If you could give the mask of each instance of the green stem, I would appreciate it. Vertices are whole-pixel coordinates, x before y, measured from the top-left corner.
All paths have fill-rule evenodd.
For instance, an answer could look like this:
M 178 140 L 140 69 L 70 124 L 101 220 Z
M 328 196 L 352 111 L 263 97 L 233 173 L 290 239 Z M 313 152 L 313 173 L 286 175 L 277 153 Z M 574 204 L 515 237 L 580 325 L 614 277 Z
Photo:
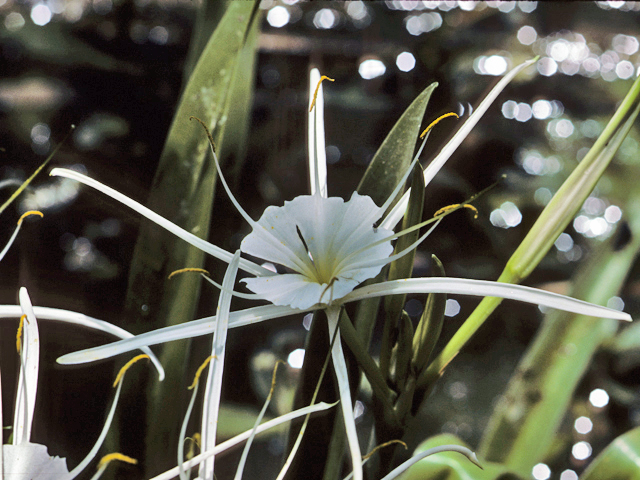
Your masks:
M 392 402 L 395 400 L 396 394 L 390 389 L 385 380 L 380 369 L 368 352 L 364 346 L 356 330 L 350 320 L 344 309 L 342 313 L 343 317 L 340 320 L 340 328 L 342 337 L 352 353 L 354 354 L 355 358 L 370 384 L 377 399 L 381 401 L 386 409 L 393 412 L 393 406 Z

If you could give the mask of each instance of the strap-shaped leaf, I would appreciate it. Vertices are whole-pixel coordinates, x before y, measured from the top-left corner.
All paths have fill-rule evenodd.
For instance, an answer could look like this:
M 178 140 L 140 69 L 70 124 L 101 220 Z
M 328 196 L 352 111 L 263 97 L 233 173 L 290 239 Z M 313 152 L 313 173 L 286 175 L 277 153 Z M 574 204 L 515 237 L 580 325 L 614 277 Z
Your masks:
M 414 100 L 391 130 L 374 156 L 357 189 L 358 193 L 370 196 L 378 206 L 383 204 L 406 172 L 413 158 L 416 143 L 426 108 L 433 90 L 437 87 L 437 83 L 433 83 L 428 87 Z
M 250 110 L 256 40 L 259 21 L 256 1 L 230 2 L 227 10 L 208 42 L 184 90 L 166 140 L 147 203 L 150 208 L 169 220 L 204 238 L 208 237 L 216 179 L 216 169 L 210 156 L 208 140 L 199 124 L 189 121 L 190 116 L 201 118 L 213 133 L 221 162 L 232 156 L 241 157 Z M 154 225 L 143 221 L 130 269 L 126 308 L 128 318 L 137 320 L 148 310 L 144 323 L 144 330 L 185 322 L 193 318 L 199 293 L 200 279 L 197 275 L 181 275 L 167 281 L 168 273 L 180 268 L 202 266 L 204 254 Z M 184 342 L 173 342 L 164 348 L 161 357 L 167 372 L 167 380 L 162 384 L 153 384 L 150 393 L 151 403 L 148 407 L 148 436 L 147 453 L 150 458 L 169 458 L 164 454 L 177 442 L 179 419 L 167 417 L 169 412 L 180 413 L 186 400 L 179 392 L 186 351 Z M 154 471 L 163 465 L 153 465 Z M 161 423 L 156 418 L 165 418 Z
M 638 466 L 638 458 L 640 458 L 640 426 L 624 434 L 617 438 L 599 455 L 595 458 L 584 473 L 580 476 L 580 480 L 640 480 L 640 469 Z

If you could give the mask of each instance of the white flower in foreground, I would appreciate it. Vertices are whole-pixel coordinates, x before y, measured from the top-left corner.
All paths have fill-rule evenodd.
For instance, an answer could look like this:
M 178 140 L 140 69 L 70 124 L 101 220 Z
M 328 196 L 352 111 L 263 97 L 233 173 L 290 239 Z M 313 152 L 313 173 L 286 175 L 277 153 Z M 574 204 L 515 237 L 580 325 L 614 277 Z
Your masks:
M 322 88 L 319 84 L 316 108 L 310 111 L 310 151 L 311 195 L 298 197 L 281 207 L 268 207 L 258 221 L 253 220 L 240 206 L 231 193 L 221 173 L 219 178 L 234 204 L 253 230 L 242 242 L 241 251 L 291 269 L 291 273 L 276 274 L 251 261 L 236 257 L 237 268 L 254 276 L 243 280 L 254 295 L 234 294 L 267 300 L 273 304 L 205 318 L 143 334 L 134 338 L 62 356 L 58 361 L 64 364 L 82 363 L 109 357 L 139 347 L 216 332 L 215 346 L 223 346 L 226 329 L 313 310 L 326 309 L 331 337 L 336 334 L 332 354 L 355 479 L 362 480 L 362 461 L 357 437 L 347 373 L 338 327 L 339 310 L 342 304 L 370 297 L 410 293 L 445 293 L 503 297 L 593 316 L 630 320 L 627 314 L 559 295 L 522 286 L 485 281 L 451 278 L 420 278 L 389 281 L 355 289 L 364 280 L 374 277 L 384 266 L 413 248 L 429 234 L 430 230 L 404 252 L 392 255 L 391 241 L 399 235 L 392 232 L 404 214 L 408 200 L 408 191 L 386 217 L 381 218 L 404 184 L 404 179 L 380 208 L 368 197 L 354 193 L 348 202 L 327 196 L 322 105 Z M 234 255 L 193 235 L 118 192 L 76 172 L 55 168 L 50 174 L 75 179 L 100 191 L 123 203 L 188 242 L 217 258 L 230 264 Z M 534 61 L 529 61 L 514 69 L 499 82 L 449 142 L 424 171 L 425 184 L 429 183 L 499 94 L 514 76 Z M 222 360 L 215 370 L 216 382 L 221 382 Z M 312 73 L 312 87 L 319 83 L 320 75 L 315 69 Z M 231 288 L 228 284 L 222 291 L 222 296 L 231 294 Z M 204 478 L 212 478 L 212 469 L 207 469 Z M 208 419 L 216 419 L 217 411 Z
M 31 430 L 36 400 L 38 382 L 40 341 L 35 310 L 25 288 L 21 288 L 19 293 L 20 307 L 0 306 L 0 317 L 16 317 L 16 308 L 20 309 L 22 317 L 18 333 L 17 346 L 20 357 L 20 368 L 13 422 L 13 444 L 2 445 L 0 459 L 0 477 L 4 480 L 71 480 L 81 473 L 95 457 L 105 438 L 113 418 L 122 386 L 121 380 L 125 370 L 132 362 L 124 367 L 116 380 L 117 388 L 114 400 L 102 431 L 97 441 L 84 460 L 69 472 L 65 459 L 49 456 L 47 446 L 31 442 Z M 62 311 L 49 310 L 49 317 L 58 316 L 58 321 L 63 319 Z M 128 461 L 132 460 L 119 454 L 115 454 L 118 459 Z M 0 408 L 0 424 L 4 427 L 2 419 L 2 408 Z M 106 466 L 99 469 L 100 476 Z M 98 327 L 101 331 L 107 329 Z M 99 478 L 97 473 L 93 478 Z M 142 357 L 149 358 L 148 354 Z

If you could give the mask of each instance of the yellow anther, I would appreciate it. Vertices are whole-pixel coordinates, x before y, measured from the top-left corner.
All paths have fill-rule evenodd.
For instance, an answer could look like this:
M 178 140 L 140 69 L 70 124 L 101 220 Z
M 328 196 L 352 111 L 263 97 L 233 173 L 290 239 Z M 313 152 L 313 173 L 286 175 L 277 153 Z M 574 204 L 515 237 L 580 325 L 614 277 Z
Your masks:
M 146 354 L 141 354 L 133 358 L 122 367 L 118 373 L 112 387 L 116 387 L 124 375 L 127 370 L 135 363 L 140 360 L 146 358 L 146 359 L 150 359 L 150 357 Z
M 139 462 L 135 459 L 120 453 L 112 453 L 102 457 L 97 466 L 98 471 L 102 468 L 106 467 L 106 465 L 112 461 L 120 461 L 134 465 Z
M 17 223 L 18 225 L 22 225 L 21 224 L 24 219 L 25 218 L 32 215 L 38 215 L 42 218 L 43 217 L 43 213 L 39 211 L 35 210 L 31 210 L 24 213 L 19 219 Z
M 189 272 L 194 272 L 201 273 L 205 275 L 210 276 L 209 272 L 207 270 L 200 268 L 192 268 L 186 267 L 188 268 L 183 268 L 172 272 L 169 274 L 168 279 L 170 279 L 174 276 L 182 273 Z
M 207 366 L 209 363 L 215 356 L 209 356 L 198 369 L 194 377 L 194 379 L 192 383 L 188 388 L 190 390 L 194 389 L 197 384 L 199 380 L 199 378 L 202 372 Z
M 453 204 L 441 208 L 432 216 L 436 217 L 453 210 L 460 208 L 468 208 L 474 212 L 474 219 L 478 217 L 478 212 L 477 208 L 470 204 Z
M 198 432 L 196 432 L 191 438 L 195 445 L 197 445 L 199 449 L 200 448 L 201 440 L 201 434 Z
M 459 117 L 456 113 L 450 112 L 448 113 L 443 115 L 434 120 L 420 135 L 420 138 L 424 138 L 425 135 L 438 123 L 443 119 L 448 117 L 455 116 L 456 118 L 460 118 Z
M 215 153 L 216 149 L 215 143 L 211 134 L 208 128 L 204 122 L 200 119 L 199 118 L 194 116 L 190 116 L 189 119 L 191 120 L 195 119 L 196 120 L 201 124 L 204 129 L 206 133 L 210 143 Z
M 276 383 L 276 375 L 278 367 L 280 364 L 284 364 L 286 363 L 282 360 L 277 360 L 273 370 L 272 378 L 271 387 L 268 397 L 269 396 L 270 398 L 274 391 Z
M 27 314 L 23 314 L 20 318 L 19 326 L 17 332 L 16 341 L 16 345 L 18 354 L 20 354 L 22 349 L 22 335 L 24 323 L 25 319 L 27 319 Z
M 377 446 L 370 452 L 361 458 L 364 460 L 368 459 L 370 457 L 380 449 L 389 446 L 393 444 L 399 444 L 403 445 L 405 449 L 409 449 L 406 443 L 398 439 L 395 439 L 384 443 Z
M 323 80 L 327 80 L 333 82 L 336 80 L 331 78 L 330 78 L 324 75 L 322 75 L 316 87 L 310 107 L 309 112 L 311 112 L 312 111 L 314 107 L 316 102 L 319 89 Z

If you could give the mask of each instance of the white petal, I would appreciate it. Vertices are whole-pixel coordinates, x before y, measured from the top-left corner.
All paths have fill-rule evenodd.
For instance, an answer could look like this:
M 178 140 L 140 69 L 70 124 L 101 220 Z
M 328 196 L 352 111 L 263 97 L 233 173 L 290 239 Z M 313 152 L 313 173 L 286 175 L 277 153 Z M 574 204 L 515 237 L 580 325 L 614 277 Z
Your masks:
M 324 121 L 324 107 L 323 88 L 321 84 L 319 85 L 315 106 L 308 114 L 308 151 L 311 194 L 315 195 L 316 193 L 322 197 L 327 197 L 327 172 Z M 311 105 L 316 88 L 321 77 L 319 70 L 315 67 L 310 73 L 309 108 Z
M 345 202 L 340 198 L 297 197 L 291 204 L 292 208 L 295 201 L 298 205 L 296 209 L 291 208 L 289 213 L 299 227 L 308 247 L 317 269 L 325 282 L 329 282 L 333 276 L 338 277 L 342 275 L 355 280 L 359 283 L 376 275 L 380 270 L 370 272 L 352 271 L 350 265 L 370 257 L 383 258 L 389 256 L 393 250 L 390 242 L 366 248 L 394 233 L 384 229 L 374 229 L 372 219 L 376 220 L 378 208 L 371 198 L 354 193 L 349 201 Z M 352 257 L 354 251 L 361 251 L 360 255 Z
M 32 307 L 37 318 L 44 320 L 58 321 L 71 324 L 78 325 L 105 332 L 120 338 L 125 339 L 135 337 L 131 333 L 113 324 L 84 315 L 76 312 L 46 307 L 39 307 Z M 22 313 L 20 306 L 11 305 L 0 305 L 0 318 L 18 318 Z M 158 372 L 160 382 L 164 379 L 165 374 L 159 360 L 147 346 L 140 349 L 145 353 L 150 356 L 151 360 Z
M 220 295 L 217 309 L 218 319 L 212 346 L 212 364 L 209 368 L 203 404 L 201 435 L 202 442 L 201 446 L 202 450 L 209 450 L 215 447 L 217 427 L 224 367 L 225 351 L 229 319 L 230 305 L 232 297 L 231 291 L 235 282 L 240 256 L 240 250 L 237 250 L 228 266 L 222 283 L 223 289 Z M 209 480 L 214 480 L 214 457 L 208 460 L 200 465 L 199 477 Z
M 228 263 L 232 259 L 232 254 L 200 238 L 185 230 L 132 199 L 101 183 L 91 178 L 74 171 L 60 168 L 54 168 L 50 173 L 51 176 L 60 176 L 76 180 L 105 194 L 134 210 L 155 223 L 187 242 L 212 256 Z M 272 275 L 273 272 L 242 258 L 240 264 L 240 269 L 255 275 Z
M 317 283 L 309 281 L 307 277 L 299 274 L 282 274 L 270 277 L 247 278 L 240 280 L 246 284 L 249 290 L 266 298 L 273 304 L 279 306 L 289 306 L 296 309 L 306 309 L 318 304 L 327 284 L 321 285 Z M 351 291 L 354 287 L 352 287 L 347 291 Z
M 297 197 L 293 202 L 285 202 L 284 208 L 271 206 L 266 209 L 261 217 L 257 222 L 258 227 L 254 227 L 251 233 L 244 238 L 240 247 L 242 251 L 270 262 L 279 264 L 303 274 L 312 275 L 313 265 L 297 232 L 295 220 L 289 213 L 290 205 L 301 197 Z
M 353 478 L 356 480 L 362 480 L 363 476 L 362 465 L 362 456 L 358 440 L 353 410 L 347 367 L 343 352 L 338 323 L 340 311 L 340 307 L 331 307 L 326 310 L 330 337 L 332 339 L 335 331 L 336 338 L 333 343 L 331 352 L 333 365 L 337 380 L 345 429 L 353 467 Z
M 486 112 L 496 98 L 518 73 L 534 63 L 537 59 L 532 59 L 521 64 L 513 69 L 503 77 L 475 109 L 473 113 L 451 139 L 442 149 L 439 153 L 430 163 L 424 171 L 425 186 L 427 186 Z M 389 229 L 393 229 L 403 216 L 408 204 L 410 188 L 382 222 L 381 226 Z
M 554 293 L 519 285 L 479 280 L 440 277 L 442 278 L 422 278 L 395 280 L 368 286 L 358 289 L 341 299 L 341 304 L 366 298 L 398 294 L 421 293 L 443 293 L 482 296 L 493 296 L 535 304 L 579 314 L 603 318 L 631 321 L 631 317 L 626 313 L 593 304 Z
M 280 207 L 269 207 L 258 222 L 263 230 L 257 228 L 242 241 L 241 249 L 245 252 L 269 261 L 287 266 L 299 274 L 274 275 L 268 278 L 244 279 L 249 289 L 277 305 L 289 305 L 295 308 L 309 308 L 319 302 L 327 304 L 345 295 L 362 282 L 377 275 L 393 250 L 390 240 L 383 241 L 394 233 L 384 229 L 374 229 L 373 223 L 379 214 L 379 209 L 370 198 L 354 193 L 348 203 L 337 197 L 300 196 Z M 375 265 L 361 265 L 373 261 Z M 277 240 L 275 245 L 271 237 Z
M 57 359 L 59 364 L 77 364 L 90 362 L 107 358 L 143 347 L 186 338 L 192 338 L 213 333 L 215 329 L 217 319 L 216 315 L 180 324 L 155 330 L 127 339 L 101 346 L 67 354 Z M 267 305 L 247 309 L 230 313 L 229 328 L 239 327 L 271 319 L 303 313 L 310 310 L 299 310 L 284 306 Z
M 2 445 L 2 449 L 4 472 L 3 470 L 4 480 L 23 480 L 27 479 L 48 480 L 65 480 L 69 479 L 69 471 L 66 464 L 66 460 L 62 458 L 49 456 L 46 445 L 30 443 L 22 443 L 18 445 Z
M 16 397 L 16 407 L 14 413 L 14 420 L 13 445 L 29 442 L 36 400 L 38 379 L 40 342 L 37 321 L 26 288 L 22 287 L 19 292 L 19 298 L 22 310 L 27 316 L 23 324 L 22 336 L 23 338 L 21 356 L 21 366 Z

